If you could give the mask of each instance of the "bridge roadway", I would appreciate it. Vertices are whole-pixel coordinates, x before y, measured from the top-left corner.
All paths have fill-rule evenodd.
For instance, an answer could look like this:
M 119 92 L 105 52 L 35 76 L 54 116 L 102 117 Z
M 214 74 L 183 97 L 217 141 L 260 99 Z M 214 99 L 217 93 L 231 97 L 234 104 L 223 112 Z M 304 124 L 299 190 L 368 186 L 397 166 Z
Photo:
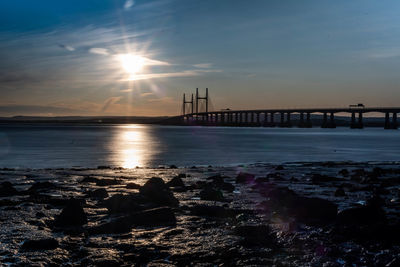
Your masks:
M 291 119 L 291 114 L 299 114 L 298 124 L 296 126 L 305 128 L 312 127 L 311 114 L 323 114 L 321 128 L 335 128 L 335 113 L 347 113 L 351 114 L 351 119 L 350 128 L 364 128 L 363 117 L 363 113 L 381 113 L 385 114 L 385 118 L 384 129 L 398 129 L 397 117 L 397 113 L 400 113 L 400 107 L 348 107 L 346 108 L 319 108 L 267 109 L 245 110 L 225 110 L 206 112 L 192 113 L 183 115 L 179 117 L 185 125 L 215 125 L 238 126 L 259 126 L 272 127 L 276 126 L 285 127 L 289 127 L 294 126 Z M 276 114 L 281 115 L 277 123 L 275 120 Z

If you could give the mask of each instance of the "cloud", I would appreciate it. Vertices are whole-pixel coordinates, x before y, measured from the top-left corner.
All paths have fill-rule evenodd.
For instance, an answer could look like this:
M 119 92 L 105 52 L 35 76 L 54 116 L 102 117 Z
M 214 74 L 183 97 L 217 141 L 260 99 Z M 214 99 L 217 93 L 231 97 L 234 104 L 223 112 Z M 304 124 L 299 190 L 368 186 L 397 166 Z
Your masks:
M 68 51 L 75 51 L 75 48 L 71 46 L 62 44 L 58 44 L 59 47 L 64 49 Z
M 107 49 L 103 48 L 90 48 L 89 51 L 89 53 L 103 55 L 109 55 L 109 53 Z
M 199 68 L 210 68 L 214 65 L 211 63 L 200 63 L 202 64 L 197 64 L 193 65 L 194 67 Z
M 82 110 L 77 110 L 69 108 L 63 107 L 52 106 L 42 105 L 25 105 L 14 104 L 10 105 L 0 105 L 0 113 L 3 116 L 14 116 L 18 115 L 33 116 L 46 116 L 63 115 L 67 114 L 72 115 L 77 115 L 82 113 Z
M 101 109 L 102 112 L 108 111 L 106 110 L 110 108 L 109 107 L 119 102 L 122 98 L 123 97 L 111 97 L 107 99 L 104 103 L 103 107 Z
M 151 92 L 145 92 L 147 93 L 142 93 L 141 96 L 144 97 L 151 96 L 155 94 Z
M 124 5 L 124 9 L 127 10 L 128 10 L 135 4 L 134 0 L 127 0 Z

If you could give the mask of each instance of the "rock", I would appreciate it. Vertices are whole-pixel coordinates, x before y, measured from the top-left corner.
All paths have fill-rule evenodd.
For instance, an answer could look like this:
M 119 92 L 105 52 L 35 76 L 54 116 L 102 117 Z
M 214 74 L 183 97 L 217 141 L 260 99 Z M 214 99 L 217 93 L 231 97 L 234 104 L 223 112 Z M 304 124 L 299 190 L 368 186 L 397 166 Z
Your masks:
M 121 184 L 121 181 L 117 179 L 97 179 L 96 184 L 98 186 L 105 186 L 116 185 Z
M 211 187 L 205 187 L 204 189 L 200 191 L 200 197 L 202 200 L 219 201 L 224 201 L 225 199 L 222 192 Z
M 49 239 L 30 240 L 25 240 L 21 247 L 22 250 L 51 250 L 56 249 L 59 245 L 58 241 L 53 238 L 47 238 Z
M 165 207 L 150 209 L 131 214 L 127 216 L 120 217 L 111 221 L 88 229 L 90 234 L 106 234 L 123 233 L 131 231 L 131 230 L 134 225 L 139 226 L 151 227 L 160 226 L 171 226 L 176 225 L 176 218 L 171 208 Z
M 230 183 L 225 182 L 224 180 L 225 176 L 221 176 L 219 173 L 218 175 L 212 176 L 207 178 L 207 180 L 211 180 L 213 181 L 204 185 L 207 187 L 212 187 L 216 189 L 223 190 L 229 192 L 233 192 L 235 189 L 235 187 Z
M 56 188 L 56 185 L 50 182 L 35 182 L 28 190 L 28 192 L 36 192 L 41 190 L 45 190 L 52 189 Z
M 102 170 L 107 169 L 111 169 L 111 167 L 109 166 L 105 166 L 101 165 L 96 168 Z
M 80 201 L 76 199 L 70 199 L 67 204 L 66 206 L 58 216 L 57 215 L 54 222 L 54 226 L 59 227 L 72 227 L 81 226 L 87 223 L 87 217 L 82 207 L 82 205 Z
M 151 201 L 160 205 L 171 206 L 177 206 L 179 205 L 179 201 L 175 198 L 173 194 L 168 187 L 161 178 L 156 177 L 152 177 L 154 178 L 149 179 L 139 190 L 140 193 Z
M 10 182 L 2 182 L 0 185 L 0 197 L 4 197 L 11 196 L 18 194 L 18 192 L 13 186 Z
M 313 174 L 311 180 L 314 183 L 322 183 L 329 182 L 338 181 L 339 179 L 325 175 L 320 174 L 316 173 L 317 174 Z
M 177 166 L 175 165 L 170 165 L 169 168 L 172 169 L 177 169 Z
M 226 208 L 219 206 L 199 205 L 195 205 L 189 209 L 192 215 L 199 216 L 213 217 L 224 218 L 231 217 L 235 216 L 235 215 L 234 211 L 226 209 Z
M 137 212 L 143 209 L 144 209 L 144 207 L 147 202 L 145 198 L 141 195 L 137 193 L 135 194 L 124 195 L 122 194 L 116 194 L 106 200 L 104 200 L 102 204 L 107 208 L 109 212 L 113 214 L 116 213 L 128 213 Z
M 177 176 L 175 177 L 170 181 L 165 184 L 169 187 L 185 187 L 185 185 L 180 177 Z
M 284 169 L 283 165 L 279 165 L 275 167 L 275 170 L 284 170 Z
M 253 183 L 255 178 L 255 175 L 253 174 L 241 172 L 237 175 L 236 179 L 236 183 Z
M 339 174 L 343 176 L 344 177 L 348 177 L 349 173 L 350 172 L 346 169 L 343 169 L 339 171 Z
M 127 189 L 140 189 L 141 186 L 138 184 L 131 182 L 133 183 L 128 183 L 126 186 Z
M 96 183 L 97 186 L 105 186 L 116 185 L 121 184 L 121 181 L 117 179 L 113 179 L 103 178 L 103 179 L 92 177 L 86 177 L 79 182 L 81 183 Z
M 269 177 L 260 177 L 256 178 L 255 182 L 259 184 L 262 183 L 268 183 L 270 181 Z
M 337 205 L 330 201 L 323 199 L 319 198 L 299 197 L 296 201 L 294 206 L 292 207 L 292 211 L 296 218 L 305 223 L 311 225 L 316 225 L 328 223 L 332 222 L 336 219 L 337 213 Z
M 242 225 L 244 226 L 239 226 L 234 229 L 235 234 L 244 238 L 241 243 L 246 247 L 255 246 L 267 246 L 271 248 L 276 247 L 277 242 L 276 241 L 276 235 L 272 233 L 272 231 L 270 227 L 266 225 Z
M 268 191 L 263 193 L 267 196 L 267 201 L 263 203 L 262 208 L 268 213 L 275 212 L 279 215 L 286 217 L 286 216 L 295 218 L 299 221 L 311 225 L 316 225 L 333 222 L 336 218 L 337 212 L 337 205 L 327 200 L 319 198 L 312 198 L 299 196 L 293 191 L 285 187 L 278 187 L 276 188 L 272 188 Z
M 346 195 L 346 194 L 343 188 L 342 187 L 338 187 L 340 188 L 337 188 L 334 194 L 335 197 L 342 197 Z
M 79 183 L 96 183 L 98 180 L 98 178 L 92 177 L 88 177 L 90 176 L 86 177 L 79 181 Z
M 384 222 L 386 219 L 385 213 L 380 207 L 368 206 L 360 206 L 362 207 L 357 207 L 344 210 L 338 213 L 337 220 L 337 224 L 344 226 L 359 225 L 364 225 L 368 224 Z
M 103 199 L 108 197 L 108 193 L 106 189 L 102 188 L 98 189 L 97 189 L 93 191 L 88 192 L 89 197 L 94 198 Z

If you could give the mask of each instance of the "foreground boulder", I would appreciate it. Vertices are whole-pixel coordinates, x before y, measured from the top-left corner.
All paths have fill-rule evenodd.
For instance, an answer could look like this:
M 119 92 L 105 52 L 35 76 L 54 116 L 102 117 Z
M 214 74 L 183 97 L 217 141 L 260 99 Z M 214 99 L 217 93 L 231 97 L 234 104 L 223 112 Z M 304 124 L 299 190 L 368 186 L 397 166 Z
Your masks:
M 48 238 L 50 239 L 31 240 L 25 240 L 21 247 L 22 250 L 51 250 L 56 249 L 59 245 L 58 241 L 53 238 Z
M 72 227 L 81 226 L 87 223 L 87 217 L 84 211 L 82 206 L 81 201 L 80 201 L 76 199 L 70 199 L 67 203 L 66 207 L 62 210 L 62 211 L 56 218 L 54 222 L 54 226 L 59 227 Z
M 109 213 L 133 213 L 148 208 L 155 207 L 155 205 L 151 203 L 148 202 L 147 199 L 140 194 L 136 193 L 127 195 L 120 194 L 116 194 L 111 197 L 103 202 L 102 204 L 108 209 Z
M 200 193 L 200 197 L 202 200 L 219 201 L 225 201 L 225 199 L 222 192 L 209 186 L 208 186 L 201 190 Z
M 253 183 L 255 178 L 255 175 L 253 174 L 242 172 L 241 172 L 237 175 L 236 179 L 236 183 Z
M 246 247 L 259 246 L 266 246 L 271 248 L 276 247 L 277 242 L 276 241 L 276 236 L 268 225 L 243 225 L 235 228 L 234 231 L 235 235 L 243 237 L 241 244 Z
M 4 197 L 11 196 L 18 194 L 18 192 L 13 186 L 10 182 L 2 182 L 0 185 L 0 197 Z
M 171 206 L 177 206 L 179 205 L 179 201 L 175 198 L 173 194 L 169 188 L 160 177 L 154 177 L 150 179 L 139 189 L 140 193 L 151 201 L 160 205 Z
M 103 199 L 108 197 L 108 194 L 107 190 L 103 188 L 98 188 L 100 189 L 97 189 L 93 191 L 89 191 L 88 194 L 89 197 L 94 198 Z
M 131 231 L 132 227 L 135 226 L 153 227 L 160 226 L 172 226 L 176 225 L 176 218 L 174 213 L 171 208 L 167 207 L 160 207 L 162 208 L 157 208 L 143 211 L 135 213 L 115 219 L 110 222 L 106 223 L 93 227 L 89 229 L 89 233 L 94 234 L 104 234 L 123 233 Z
M 327 200 L 319 198 L 314 198 L 299 196 L 293 191 L 285 187 L 265 187 L 267 191 L 262 193 L 267 196 L 267 200 L 262 203 L 261 208 L 268 213 L 275 212 L 278 216 L 285 217 L 292 217 L 298 220 L 299 222 L 311 225 L 316 225 L 330 223 L 335 221 L 337 213 L 337 205 Z
M 177 176 L 175 177 L 168 182 L 167 183 L 166 185 L 169 187 L 185 187 L 185 185 L 182 180 L 179 176 Z
M 56 188 L 56 185 L 50 182 L 46 181 L 47 182 L 37 182 L 32 185 L 28 190 L 29 193 L 41 191 L 46 190 L 52 189 Z

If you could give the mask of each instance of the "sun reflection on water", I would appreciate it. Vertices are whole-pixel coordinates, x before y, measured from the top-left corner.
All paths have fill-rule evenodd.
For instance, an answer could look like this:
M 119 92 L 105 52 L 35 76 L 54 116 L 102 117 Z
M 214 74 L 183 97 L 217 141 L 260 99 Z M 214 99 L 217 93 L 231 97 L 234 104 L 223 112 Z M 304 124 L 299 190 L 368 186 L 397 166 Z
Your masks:
M 117 161 L 125 168 L 134 168 L 138 166 L 142 167 L 148 165 L 148 161 L 149 162 L 154 151 L 153 144 L 147 126 L 137 125 L 128 125 L 124 126 L 119 126 L 119 133 L 116 137 L 115 143 L 118 147 L 119 152 L 117 156 Z

